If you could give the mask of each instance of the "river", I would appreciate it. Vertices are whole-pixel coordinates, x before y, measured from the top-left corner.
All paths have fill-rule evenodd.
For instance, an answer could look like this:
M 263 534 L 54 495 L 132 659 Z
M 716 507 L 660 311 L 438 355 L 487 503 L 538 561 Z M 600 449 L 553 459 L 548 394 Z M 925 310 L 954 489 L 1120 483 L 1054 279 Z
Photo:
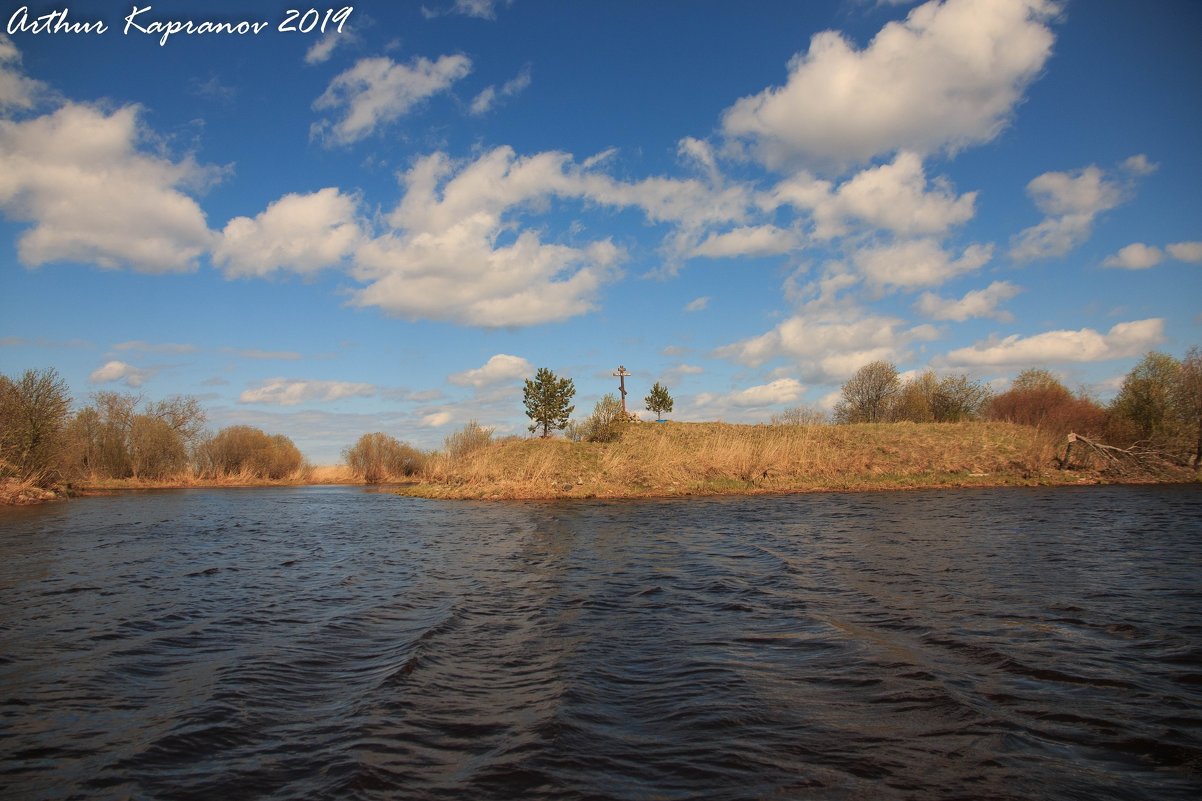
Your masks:
M 165 491 L 92 498 L 0 512 L 0 793 L 5 799 L 1086 799 L 1195 799 L 1202 796 L 1202 488 L 1195 486 L 928 491 L 611 502 L 440 502 L 339 487 Z

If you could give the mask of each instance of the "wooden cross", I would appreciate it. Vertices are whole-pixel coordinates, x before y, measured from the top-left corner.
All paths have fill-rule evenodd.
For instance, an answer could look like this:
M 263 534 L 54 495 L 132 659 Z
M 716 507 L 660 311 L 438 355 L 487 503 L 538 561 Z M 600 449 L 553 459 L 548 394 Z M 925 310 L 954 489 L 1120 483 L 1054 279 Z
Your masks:
M 624 386 L 624 378 L 631 375 L 624 366 L 620 365 L 617 371 L 612 374 L 615 376 L 620 378 L 620 389 L 622 410 L 624 417 L 627 413 L 626 404 L 626 396 L 627 392 Z

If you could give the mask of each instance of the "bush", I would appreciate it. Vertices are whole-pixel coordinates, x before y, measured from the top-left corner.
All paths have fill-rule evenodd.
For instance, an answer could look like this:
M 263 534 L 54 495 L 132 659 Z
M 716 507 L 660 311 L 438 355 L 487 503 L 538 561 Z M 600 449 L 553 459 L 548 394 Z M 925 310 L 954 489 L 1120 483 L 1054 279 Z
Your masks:
M 460 459 L 477 450 L 487 446 L 492 442 L 494 429 L 482 426 L 474 419 L 469 421 L 458 431 L 448 436 L 444 441 L 445 453 L 452 459 Z
M 289 438 L 283 435 L 269 435 L 257 428 L 241 425 L 227 427 L 197 447 L 197 459 L 201 474 L 212 478 L 239 476 L 270 479 L 281 479 L 297 473 L 305 466 L 303 456 Z
M 45 485 L 58 480 L 63 455 L 64 431 L 68 418 L 70 402 L 69 389 L 54 369 L 28 370 L 17 380 L 0 375 L 0 477 L 6 472 L 22 480 Z
M 796 406 L 787 408 L 778 414 L 774 414 L 771 418 L 770 423 L 775 426 L 783 426 L 788 425 L 797 426 L 822 425 L 828 423 L 828 417 L 826 412 L 820 409 L 806 406 Z
M 385 480 L 400 478 L 413 475 L 421 470 L 425 457 L 420 451 L 382 432 L 363 434 L 356 443 L 343 451 L 343 459 L 354 475 L 370 483 L 378 483 Z
M 1008 391 L 993 397 L 988 406 L 988 416 L 992 419 L 1036 427 L 1044 430 L 1056 437 L 1062 437 L 1071 432 L 1098 437 L 1106 431 L 1108 416 L 1106 410 L 1093 400 L 1082 395 L 1074 396 L 1062 383 L 1046 370 L 1032 369 L 1021 372 Z
M 582 439 L 593 442 L 610 442 L 619 440 L 628 420 L 622 410 L 621 403 L 614 394 L 606 394 L 597 402 L 591 415 L 582 422 L 576 435 Z

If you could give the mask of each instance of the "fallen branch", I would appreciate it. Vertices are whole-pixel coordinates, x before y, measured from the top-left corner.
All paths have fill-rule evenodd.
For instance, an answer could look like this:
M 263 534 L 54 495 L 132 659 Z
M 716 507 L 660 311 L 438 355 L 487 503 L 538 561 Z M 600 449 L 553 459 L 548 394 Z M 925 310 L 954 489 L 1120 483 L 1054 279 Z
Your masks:
M 1075 445 L 1079 453 L 1083 451 L 1088 455 L 1100 457 L 1105 464 L 1101 471 L 1121 475 L 1136 475 L 1143 474 L 1162 475 L 1176 472 L 1177 468 L 1164 452 L 1148 447 L 1143 443 L 1136 443 L 1127 448 L 1121 448 L 1092 440 L 1076 433 L 1068 433 L 1064 457 L 1057 460 L 1060 470 L 1069 469 Z

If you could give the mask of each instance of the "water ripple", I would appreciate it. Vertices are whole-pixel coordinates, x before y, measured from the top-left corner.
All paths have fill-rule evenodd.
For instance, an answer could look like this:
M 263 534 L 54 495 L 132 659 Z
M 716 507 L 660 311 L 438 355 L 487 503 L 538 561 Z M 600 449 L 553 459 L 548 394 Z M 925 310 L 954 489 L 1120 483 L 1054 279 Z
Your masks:
M 538 799 L 1074 799 L 1195 798 L 1202 795 L 1202 495 L 1193 487 L 930 492 L 648 502 L 450 504 L 328 488 L 144 493 L 0 513 L 0 778 L 5 798 Z

